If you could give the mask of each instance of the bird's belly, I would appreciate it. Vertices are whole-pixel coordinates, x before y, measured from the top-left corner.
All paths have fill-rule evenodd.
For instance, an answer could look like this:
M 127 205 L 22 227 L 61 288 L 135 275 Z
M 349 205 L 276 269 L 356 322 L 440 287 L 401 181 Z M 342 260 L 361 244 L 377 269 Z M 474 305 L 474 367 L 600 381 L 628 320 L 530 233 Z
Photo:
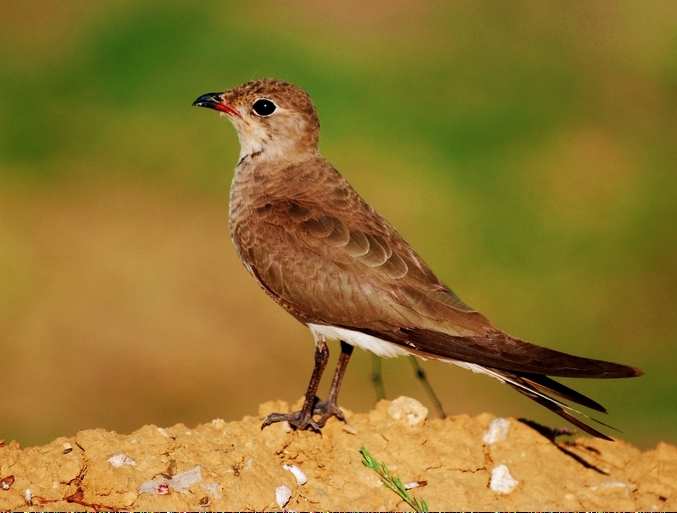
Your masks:
M 318 335 L 334 340 L 341 340 L 353 346 L 375 354 L 380 357 L 390 358 L 408 355 L 413 355 L 425 360 L 429 357 L 447 363 L 453 364 L 479 374 L 484 374 L 499 380 L 504 383 L 505 379 L 499 374 L 480 365 L 446 358 L 441 358 L 434 355 L 423 354 L 398 345 L 361 332 L 333 326 L 308 323 L 307 325 L 313 334 L 316 341 Z
M 378 338 L 361 332 L 333 326 L 308 323 L 308 326 L 316 339 L 318 334 L 326 338 L 336 340 L 341 340 L 353 346 L 376 354 L 377 356 L 389 358 L 413 354 L 405 348 Z

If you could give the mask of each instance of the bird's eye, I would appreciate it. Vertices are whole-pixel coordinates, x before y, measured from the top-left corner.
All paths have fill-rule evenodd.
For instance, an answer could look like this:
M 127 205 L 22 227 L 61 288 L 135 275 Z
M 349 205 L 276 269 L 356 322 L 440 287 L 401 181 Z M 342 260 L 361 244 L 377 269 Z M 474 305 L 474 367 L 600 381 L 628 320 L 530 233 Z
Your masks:
M 276 105 L 272 101 L 268 99 L 260 99 L 253 103 L 252 107 L 255 113 L 260 116 L 264 117 L 269 116 L 274 113 L 276 109 Z

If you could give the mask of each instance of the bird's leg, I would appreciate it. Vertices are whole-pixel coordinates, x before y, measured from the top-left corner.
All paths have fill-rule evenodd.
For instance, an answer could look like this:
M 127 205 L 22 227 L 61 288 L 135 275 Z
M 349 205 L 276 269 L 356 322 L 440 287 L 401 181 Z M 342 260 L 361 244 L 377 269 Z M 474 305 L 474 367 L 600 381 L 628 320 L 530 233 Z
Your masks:
M 331 416 L 335 416 L 340 420 L 345 422 L 345 418 L 342 412 L 337 405 L 337 400 L 340 387 L 351 355 L 353 351 L 353 346 L 348 344 L 344 341 L 340 341 L 341 349 L 341 353 L 326 401 L 317 403 L 314 408 L 313 413 L 323 415 L 317 423 L 320 427 L 324 427 L 325 423 Z
M 386 398 L 385 390 L 383 381 L 381 359 L 378 355 L 372 354 L 372 371 L 371 380 L 374 386 L 376 393 L 377 398 L 375 399 L 378 401 Z
M 317 423 L 313 420 L 314 408 L 317 401 L 316 393 L 324 370 L 329 358 L 329 350 L 323 337 L 316 337 L 315 365 L 306 394 L 303 406 L 301 410 L 290 414 L 274 413 L 269 415 L 262 424 L 261 429 L 273 423 L 283 421 L 287 421 L 293 428 L 301 430 L 310 429 L 320 433 L 322 424 Z

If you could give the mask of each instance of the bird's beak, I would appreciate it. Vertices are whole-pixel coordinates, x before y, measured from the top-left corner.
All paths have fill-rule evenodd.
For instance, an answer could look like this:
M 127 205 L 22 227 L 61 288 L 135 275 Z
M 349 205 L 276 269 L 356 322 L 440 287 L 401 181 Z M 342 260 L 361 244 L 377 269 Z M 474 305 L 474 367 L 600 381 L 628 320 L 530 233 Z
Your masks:
M 221 95 L 224 93 L 208 93 L 201 96 L 194 101 L 192 105 L 194 106 L 210 108 L 221 112 L 241 118 L 240 113 L 235 108 L 224 101 Z

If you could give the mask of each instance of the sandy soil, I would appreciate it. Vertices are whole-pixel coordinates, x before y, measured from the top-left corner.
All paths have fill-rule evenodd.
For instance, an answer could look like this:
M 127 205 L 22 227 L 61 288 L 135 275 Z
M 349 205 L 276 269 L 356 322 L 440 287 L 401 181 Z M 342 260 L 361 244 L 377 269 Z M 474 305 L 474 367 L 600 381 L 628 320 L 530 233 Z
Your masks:
M 285 422 L 260 430 L 261 417 L 273 411 L 289 411 L 289 404 L 280 401 L 261 404 L 258 416 L 248 416 L 237 422 L 214 421 L 190 429 L 181 424 L 168 428 L 145 426 L 127 436 L 99 429 L 82 431 L 72 438 L 61 437 L 44 446 L 21 449 L 16 441 L 0 445 L 0 510 L 18 509 L 41 510 L 111 509 L 154 510 L 350 510 L 407 510 L 412 508 L 382 484 L 376 472 L 362 465 L 361 445 L 405 483 L 421 483 L 410 492 L 413 497 L 425 500 L 432 510 L 677 510 L 677 447 L 664 443 L 644 453 L 620 440 L 613 443 L 585 437 L 553 443 L 546 428 L 537 429 L 515 419 L 497 419 L 487 413 L 474 418 L 466 415 L 426 420 L 427 410 L 415 400 L 403 397 L 392 401 L 381 401 L 370 413 L 346 413 L 348 424 L 331 419 L 321 434 L 291 431 Z M 308 479 L 299 479 L 282 465 L 296 465 Z M 284 503 L 284 485 L 288 488 L 291 498 Z

